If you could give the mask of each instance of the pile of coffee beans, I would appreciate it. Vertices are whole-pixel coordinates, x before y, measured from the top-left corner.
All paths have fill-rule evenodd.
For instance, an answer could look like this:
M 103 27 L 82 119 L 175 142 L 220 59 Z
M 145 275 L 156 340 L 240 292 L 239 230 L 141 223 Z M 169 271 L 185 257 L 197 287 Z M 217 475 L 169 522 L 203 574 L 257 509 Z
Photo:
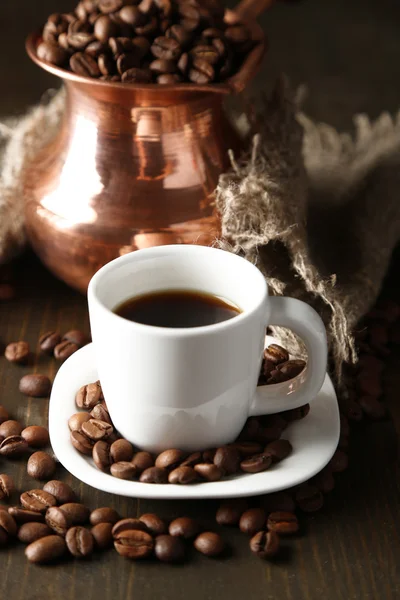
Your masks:
M 69 70 L 79 75 L 103 80 L 130 83 L 144 83 L 175 84 L 185 82 L 204 84 L 223 81 L 238 71 L 245 57 L 254 46 L 249 29 L 243 24 L 228 25 L 224 19 L 225 10 L 218 0 L 82 0 L 73 13 L 53 14 L 49 17 L 43 29 L 42 40 L 37 48 L 37 54 L 40 59 Z

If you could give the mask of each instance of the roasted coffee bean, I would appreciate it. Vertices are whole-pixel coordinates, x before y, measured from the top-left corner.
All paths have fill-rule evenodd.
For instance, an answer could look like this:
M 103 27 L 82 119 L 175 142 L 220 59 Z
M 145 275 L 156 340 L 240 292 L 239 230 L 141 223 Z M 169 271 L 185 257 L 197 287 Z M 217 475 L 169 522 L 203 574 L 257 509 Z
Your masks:
M 324 469 L 311 480 L 312 483 L 321 493 L 326 494 L 330 492 L 334 489 L 335 485 L 334 477 L 330 468 L 328 466 Z
M 50 379 L 46 376 L 38 374 L 29 374 L 22 377 L 19 383 L 19 388 L 20 392 L 28 396 L 37 397 L 44 397 L 49 395 L 51 390 L 51 384 Z
M 119 10 L 123 5 L 123 0 L 99 0 L 98 5 L 99 10 L 103 13 L 106 14 L 113 13 Z
M 121 439 L 114 441 L 110 448 L 110 454 L 113 461 L 114 462 L 126 461 L 129 462 L 132 460 L 134 453 L 134 449 L 132 445 L 128 440 L 124 439 Z
M 54 459 L 50 455 L 45 452 L 41 451 L 37 451 L 31 455 L 28 461 L 27 466 L 27 471 L 28 475 L 35 479 L 42 480 L 48 480 L 54 473 L 56 469 L 56 463 Z
M 305 361 L 298 359 L 294 360 L 290 360 L 283 363 L 278 364 L 275 369 L 271 374 L 268 383 L 278 383 L 282 382 L 287 381 L 299 375 L 304 369 L 306 365 Z
M 88 455 L 92 455 L 93 449 L 93 443 L 82 433 L 78 431 L 71 431 L 70 435 L 70 439 L 72 444 L 80 453 Z M 1 450 L 1 445 L 0 448 Z
M 76 395 L 75 401 L 78 408 L 82 408 L 90 410 L 94 408 L 102 399 L 102 390 L 99 382 L 94 382 L 81 387 L 78 391 Z
M 28 445 L 34 448 L 40 448 L 44 447 L 50 443 L 48 430 L 42 426 L 37 426 L 33 425 L 26 428 L 22 430 L 21 435 Z
M 39 342 L 40 348 L 43 352 L 47 353 L 52 354 L 55 348 L 61 341 L 61 336 L 58 332 L 54 331 L 49 331 L 44 334 L 39 338 Z
M 17 507 L 10 507 L 8 510 L 9 514 L 14 518 L 16 522 L 21 524 L 35 522 L 39 522 L 44 523 L 44 515 L 37 511 L 30 510 Z
M 53 495 L 59 504 L 73 503 L 76 502 L 76 494 L 69 485 L 61 481 L 57 480 L 51 480 L 44 485 L 43 490 Z
M 82 424 L 82 433 L 90 440 L 96 442 L 102 440 L 107 440 L 111 435 L 114 431 L 112 425 L 104 421 L 94 419 L 90 419 Z
M 315 512 L 321 509 L 323 505 L 324 501 L 323 495 L 319 489 L 314 485 L 306 483 L 303 484 L 296 490 L 295 497 L 296 502 L 300 509 L 308 513 Z
M 11 495 L 15 488 L 14 482 L 11 476 L 10 476 L 6 474 L 0 474 L 0 500 L 7 499 L 9 499 Z
M 203 459 L 202 458 L 202 453 L 200 452 L 195 452 L 186 457 L 185 460 L 181 462 L 180 466 L 190 466 L 194 467 L 194 465 L 201 463 Z
M 115 73 L 116 69 L 116 67 L 115 63 L 112 58 L 105 54 L 103 54 L 99 56 L 98 61 L 98 65 L 102 75 L 109 76 Z
M 105 472 L 108 471 L 111 464 L 110 446 L 108 442 L 103 441 L 99 441 L 93 446 L 92 455 L 93 459 L 98 469 Z
M 305 418 L 309 413 L 310 409 L 310 406 L 311 405 L 307 404 L 300 407 L 281 413 L 282 416 L 287 422 L 291 422 Z
M 133 40 L 129 38 L 124 38 L 120 37 L 114 38 L 114 37 L 109 39 L 108 44 L 110 49 L 114 56 L 114 57 L 118 57 L 120 55 L 124 53 L 130 53 L 134 52 Z
M 18 538 L 22 543 L 29 544 L 39 539 L 47 536 L 52 535 L 53 531 L 47 524 L 35 522 L 29 522 L 24 524 L 19 528 L 18 533 Z
M 167 469 L 154 466 L 147 469 L 142 472 L 140 476 L 140 482 L 144 483 L 155 484 L 164 484 L 168 482 L 168 473 Z
M 102 55 L 106 53 L 108 49 L 106 44 L 96 40 L 88 45 L 85 50 L 85 53 L 91 56 L 92 58 L 97 59 Z
M 289 354 L 286 349 L 279 345 L 275 344 L 270 344 L 264 351 L 264 358 L 269 361 L 276 365 L 286 362 L 290 360 Z
M 25 555 L 29 562 L 40 564 L 43 563 L 47 563 L 58 559 L 66 552 L 66 545 L 64 539 L 57 535 L 50 535 L 39 539 L 28 545 L 25 550 Z
M 53 64 L 62 67 L 67 63 L 69 56 L 68 52 L 66 50 L 55 43 L 47 42 L 44 41 L 38 45 L 36 52 L 39 59 Z
M 68 29 L 69 21 L 66 15 L 55 13 L 48 17 L 47 22 L 45 27 L 46 27 L 48 31 L 52 31 L 54 34 L 58 35 L 64 32 Z
M 10 362 L 21 364 L 25 364 L 28 360 L 30 355 L 30 348 L 28 342 L 23 341 L 19 341 L 8 344 L 5 350 L 4 354 L 6 359 Z
M 217 448 L 212 448 L 204 451 L 203 450 L 202 456 L 204 464 L 205 463 L 213 463 Z
M 216 481 L 220 480 L 223 476 L 223 472 L 220 468 L 213 464 L 207 463 L 200 463 L 194 465 L 194 469 L 197 474 L 203 479 L 210 482 L 212 481 Z
M 203 532 L 197 536 L 194 542 L 194 546 L 196 550 L 208 557 L 214 557 L 220 555 L 223 551 L 225 546 L 224 542 L 222 538 L 219 534 L 212 532 Z
M 145 524 L 149 533 L 150 533 L 154 536 L 158 536 L 167 533 L 167 525 L 157 514 L 147 513 L 140 516 L 139 520 Z
M 214 464 L 218 467 L 225 473 L 229 475 L 234 474 L 239 470 L 240 458 L 239 451 L 235 447 L 231 446 L 223 446 L 218 448 L 215 454 L 214 459 Z
M 197 476 L 196 472 L 192 467 L 186 466 L 180 466 L 170 471 L 168 478 L 168 482 L 172 484 L 179 484 L 184 485 L 192 483 L 197 480 Z
M 145 16 L 141 10 L 136 6 L 132 5 L 128 5 L 123 7 L 119 12 L 120 19 L 132 27 L 136 27 L 144 24 L 146 20 Z
M 210 63 L 203 59 L 197 58 L 193 60 L 192 67 L 189 71 L 189 79 L 194 83 L 202 84 L 206 84 L 210 83 L 214 80 L 215 76 L 215 72 L 213 67 Z
M 279 439 L 267 444 L 264 450 L 264 454 L 269 455 L 273 462 L 278 462 L 284 459 L 291 454 L 292 450 L 292 444 L 287 440 L 283 439 Z
M 91 31 L 91 27 L 89 22 L 85 20 L 75 19 L 69 23 L 68 29 L 68 33 L 69 35 L 79 33 L 88 33 Z
M 220 57 L 216 49 L 211 46 L 199 45 L 192 49 L 190 53 L 193 59 L 199 59 L 207 61 L 211 65 L 216 65 L 220 59 Z
M 242 471 L 249 473 L 258 473 L 267 470 L 271 466 L 272 462 L 272 458 L 270 454 L 262 453 L 245 459 L 240 463 L 240 467 Z
M 186 76 L 188 72 L 190 64 L 190 62 L 189 55 L 186 53 L 182 54 L 182 55 L 177 63 L 177 66 L 179 70 L 182 74 Z
M 280 535 L 286 535 L 293 534 L 297 532 L 299 528 L 298 520 L 295 514 L 290 512 L 273 512 L 268 516 L 267 525 L 269 531 L 274 531 Z
M 45 516 L 46 524 L 56 533 L 61 536 L 65 536 L 68 530 L 72 525 L 72 521 L 70 516 L 59 507 L 50 507 L 47 511 Z
M 176 537 L 181 537 L 185 539 L 190 539 L 195 537 L 199 534 L 200 530 L 200 526 L 198 522 L 194 519 L 189 517 L 181 517 L 172 521 L 169 526 L 169 535 Z
M 137 467 L 139 474 L 149 468 L 154 466 L 154 459 L 152 455 L 148 452 L 144 451 L 140 451 L 136 453 L 131 462 Z
M 172 60 L 177 60 L 182 52 L 181 46 L 177 40 L 173 38 L 164 36 L 160 36 L 155 39 L 151 47 L 151 51 L 154 56 L 161 59 Z
M 136 518 L 127 518 L 119 520 L 117 523 L 115 523 L 112 529 L 112 534 L 114 537 L 125 531 L 132 530 L 148 531 L 146 524 L 142 521 Z
M 5 421 L 9 420 L 9 414 L 7 410 L 6 410 L 4 406 L 0 405 L 0 424 L 4 423 Z
M 84 412 L 79 412 L 81 413 L 76 413 L 71 416 L 68 422 L 68 424 L 70 431 L 81 431 L 82 425 L 84 422 L 88 421 L 92 418 L 92 414 L 90 413 L 91 414 Z
M 148 22 L 143 25 L 135 27 L 135 31 L 136 35 L 141 36 L 151 36 L 157 32 L 158 28 L 158 22 L 157 18 L 154 16 L 150 18 Z
M 29 511 L 39 512 L 43 514 L 51 507 L 56 506 L 57 502 L 56 498 L 51 494 L 43 490 L 38 489 L 34 489 L 29 491 L 23 492 L 20 497 L 20 501 L 23 507 Z
M 341 450 L 336 450 L 336 451 L 331 460 L 329 464 L 330 468 L 331 468 L 332 472 L 341 472 L 347 469 L 348 465 L 348 457 L 346 453 Z
M 107 422 L 111 424 L 111 421 L 109 413 L 106 407 L 104 402 L 103 402 L 99 404 L 98 404 L 91 410 L 90 415 L 92 418 Z
M 92 511 L 90 515 L 90 522 L 93 526 L 99 523 L 105 523 L 105 522 L 114 524 L 120 520 L 119 514 L 113 509 L 109 507 L 101 507 Z
M 251 552 L 255 554 L 260 558 L 265 559 L 269 559 L 273 558 L 278 554 L 279 548 L 279 538 L 278 534 L 274 531 L 260 531 L 254 535 L 250 541 L 250 548 Z
M 119 461 L 121 462 L 113 463 L 110 468 L 110 471 L 113 476 L 117 478 L 126 480 L 130 480 L 137 476 L 138 471 L 136 466 L 130 462 L 126 461 Z
M 117 61 L 117 69 L 121 76 L 127 71 L 131 69 L 139 67 L 140 60 L 138 55 L 133 53 L 124 53 L 119 55 Z
M 17 532 L 17 524 L 13 517 L 6 511 L 2 510 L 0 512 L 0 529 L 9 536 L 12 537 L 16 536 Z
M 135 560 L 142 559 L 147 557 L 152 554 L 154 547 L 154 542 L 150 534 L 136 529 L 131 529 L 114 534 L 114 547 L 121 556 Z
M 86 506 L 80 503 L 73 502 L 71 503 L 66 503 L 60 506 L 60 507 L 67 515 L 70 519 L 72 525 L 79 525 L 87 523 L 89 521 L 90 511 Z
M 131 40 L 132 45 L 136 52 L 138 52 L 140 58 L 142 58 L 146 56 L 150 49 L 151 44 L 147 38 L 142 36 L 139 36 Z
M 69 46 L 71 46 L 75 51 L 82 52 L 84 51 L 86 47 L 96 39 L 94 35 L 90 33 L 82 31 L 83 32 L 69 33 L 67 38 Z M 91 70 L 89 73 L 78 73 L 81 74 L 88 74 L 94 77 Z M 71 69 L 76 70 L 73 69 L 71 61 L 70 62 Z
M 1 443 L 0 446 L 0 455 L 5 456 L 8 458 L 15 458 L 19 457 L 24 454 L 28 451 L 28 445 L 22 437 L 18 435 L 6 437 Z
M 267 516 L 265 510 L 262 508 L 253 508 L 249 509 L 243 513 L 239 521 L 239 527 L 241 532 L 253 536 L 257 532 L 264 528 L 266 524 L 266 520 Z
M 185 48 L 189 45 L 193 38 L 193 36 L 190 31 L 189 31 L 179 24 L 174 24 L 165 33 L 166 37 L 175 39 L 177 41 L 181 48 Z
M 232 446 L 238 450 L 242 458 L 252 456 L 261 452 L 262 452 L 263 448 L 262 444 L 258 442 L 246 442 L 235 442 Z
M 21 424 L 17 421 L 13 420 L 7 420 L 0 425 L 0 435 L 4 438 L 11 436 L 19 436 L 21 433 L 23 428 Z
M 172 74 L 176 72 L 177 68 L 176 62 L 163 59 L 157 59 L 150 63 L 149 67 L 152 72 L 158 74 Z
M 157 83 L 161 85 L 175 85 L 182 82 L 183 81 L 182 77 L 178 74 L 162 74 L 157 77 Z
M 91 533 L 93 537 L 95 545 L 98 549 L 103 550 L 110 548 L 113 544 L 112 527 L 112 523 L 100 523 L 91 528 Z
M 92 76 L 96 77 L 100 75 L 100 71 L 98 69 L 97 64 L 89 55 L 85 57 L 82 53 L 78 53 L 71 56 L 70 63 L 71 70 L 80 75 L 90 76 L 91 68 L 95 74 Z M 69 341 L 63 341 L 54 348 L 54 356 L 57 360 L 64 361 L 79 349 L 79 346 Z M 92 61 L 89 66 L 85 59 L 89 59 Z
M 228 526 L 233 526 L 238 524 L 241 517 L 243 513 L 247 510 L 248 506 L 246 501 L 242 499 L 233 499 L 231 500 L 227 500 L 221 503 L 216 513 L 216 521 L 219 525 Z
M 158 455 L 155 461 L 155 466 L 158 467 L 168 469 L 173 469 L 177 466 L 186 458 L 187 455 L 188 454 L 178 449 L 170 449 L 166 450 Z
M 384 404 L 377 399 L 376 397 L 372 396 L 362 396 L 358 401 L 362 409 L 367 416 L 373 420 L 379 420 L 383 419 L 386 415 L 386 410 Z
M 148 69 L 131 68 L 124 72 L 121 77 L 121 82 L 134 83 L 151 83 L 151 71 Z
M 295 503 L 292 496 L 286 492 L 276 492 L 278 493 L 269 494 L 262 497 L 261 502 L 262 507 L 266 510 L 267 513 L 274 512 L 293 512 L 295 509 Z
M 185 557 L 185 545 L 183 541 L 177 537 L 174 537 L 170 535 L 160 535 L 155 539 L 154 548 L 155 555 L 161 562 L 170 563 L 178 563 L 183 561 Z
M 76 558 L 85 558 L 92 554 L 94 545 L 94 540 L 92 535 L 90 531 L 81 526 L 76 526 L 71 528 L 67 531 L 65 539 L 67 547 L 70 553 Z
M 100 15 L 96 20 L 94 27 L 94 34 L 96 38 L 100 41 L 104 43 L 108 41 L 110 37 L 118 36 L 118 26 L 115 22 L 111 20 L 109 16 L 105 15 Z

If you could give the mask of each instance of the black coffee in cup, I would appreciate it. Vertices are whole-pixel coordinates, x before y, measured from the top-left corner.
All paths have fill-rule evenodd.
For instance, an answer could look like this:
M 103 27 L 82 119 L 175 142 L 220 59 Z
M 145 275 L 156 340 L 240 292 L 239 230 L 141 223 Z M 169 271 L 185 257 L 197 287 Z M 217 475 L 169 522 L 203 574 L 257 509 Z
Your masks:
M 214 295 L 202 292 L 190 290 L 167 290 L 149 293 L 131 298 L 115 308 L 114 312 L 118 315 L 131 321 L 152 326 L 172 328 L 189 328 L 205 326 L 229 320 L 242 312 L 240 308 L 226 300 Z

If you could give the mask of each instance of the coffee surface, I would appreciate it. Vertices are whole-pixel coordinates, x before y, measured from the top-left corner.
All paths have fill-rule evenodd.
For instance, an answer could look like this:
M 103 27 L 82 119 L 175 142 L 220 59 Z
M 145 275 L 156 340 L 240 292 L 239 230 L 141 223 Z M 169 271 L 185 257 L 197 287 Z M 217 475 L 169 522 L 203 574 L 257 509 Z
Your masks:
M 120 316 L 134 322 L 154 326 L 172 328 L 188 328 L 205 326 L 229 320 L 242 312 L 240 308 L 219 297 L 202 292 L 187 290 L 167 290 L 134 297 L 117 306 L 114 312 Z

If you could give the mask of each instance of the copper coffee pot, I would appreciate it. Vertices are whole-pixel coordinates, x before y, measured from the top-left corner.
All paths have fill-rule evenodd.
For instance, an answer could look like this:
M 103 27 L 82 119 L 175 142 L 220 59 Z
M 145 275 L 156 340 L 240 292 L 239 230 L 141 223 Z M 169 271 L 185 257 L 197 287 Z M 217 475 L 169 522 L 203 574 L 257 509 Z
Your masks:
M 183 84 L 174 85 L 140 84 L 130 85 L 85 78 L 45 62 L 37 58 L 36 49 L 41 40 L 40 34 L 29 35 L 26 46 L 29 56 L 36 64 L 64 80 L 66 91 L 66 106 L 59 132 L 54 140 L 35 157 L 26 170 L 24 185 L 26 198 L 26 225 L 29 238 L 37 254 L 53 273 L 70 285 L 85 293 L 91 276 L 103 265 L 119 255 L 144 247 L 175 243 L 211 244 L 219 234 L 219 222 L 212 197 L 220 175 L 228 166 L 228 149 L 240 151 L 241 141 L 224 113 L 223 100 L 227 95 L 241 92 L 257 72 L 266 48 L 264 34 L 253 19 L 270 4 L 272 0 L 244 0 L 235 11 L 227 11 L 226 20 L 231 23 L 240 19 L 248 24 L 255 45 L 238 72 L 225 82 L 207 85 Z

